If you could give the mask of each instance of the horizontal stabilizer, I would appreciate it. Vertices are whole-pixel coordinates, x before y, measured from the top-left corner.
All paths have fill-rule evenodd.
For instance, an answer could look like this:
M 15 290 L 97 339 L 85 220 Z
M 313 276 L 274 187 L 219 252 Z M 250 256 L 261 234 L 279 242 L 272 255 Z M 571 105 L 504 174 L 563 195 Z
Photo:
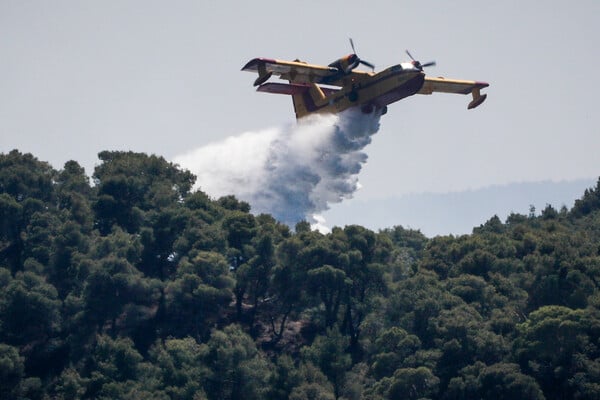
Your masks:
M 301 94 L 306 92 L 310 89 L 311 85 L 305 84 L 298 84 L 290 83 L 292 84 L 270 82 L 260 85 L 257 89 L 257 91 L 262 92 L 278 94 L 283 94 L 290 95 Z M 319 87 L 325 96 L 329 95 L 335 92 L 339 91 L 339 89 L 334 89 L 326 87 L 319 86 Z
M 308 90 L 310 86 L 306 85 L 296 84 L 292 84 L 278 83 L 270 82 L 272 83 L 261 84 L 257 89 L 257 91 L 262 92 L 278 94 L 292 95 L 304 93 Z

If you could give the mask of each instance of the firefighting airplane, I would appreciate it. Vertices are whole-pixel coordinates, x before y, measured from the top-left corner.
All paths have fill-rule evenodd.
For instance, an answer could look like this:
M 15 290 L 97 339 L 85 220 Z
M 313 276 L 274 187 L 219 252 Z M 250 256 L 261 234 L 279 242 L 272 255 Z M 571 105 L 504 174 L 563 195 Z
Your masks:
M 299 60 L 286 61 L 264 58 L 257 58 L 250 60 L 241 71 L 257 72 L 258 76 L 253 85 L 258 86 L 257 91 L 271 93 L 292 95 L 297 120 L 312 113 L 338 113 L 352 107 L 359 107 L 365 113 L 378 112 L 383 115 L 387 112 L 387 105 L 415 94 L 430 94 L 437 92 L 463 94 L 472 94 L 472 99 L 467 109 L 478 107 L 488 96 L 480 93 L 481 89 L 487 87 L 488 83 L 474 81 L 427 77 L 422 68 L 435 65 L 434 61 L 423 64 L 413 58 L 407 50 L 410 61 L 398 64 L 376 73 L 374 65 L 358 57 L 350 38 L 353 53 L 339 59 L 326 66 L 310 64 Z M 267 82 L 273 74 L 289 83 Z M 354 70 L 361 64 L 371 68 L 371 72 Z

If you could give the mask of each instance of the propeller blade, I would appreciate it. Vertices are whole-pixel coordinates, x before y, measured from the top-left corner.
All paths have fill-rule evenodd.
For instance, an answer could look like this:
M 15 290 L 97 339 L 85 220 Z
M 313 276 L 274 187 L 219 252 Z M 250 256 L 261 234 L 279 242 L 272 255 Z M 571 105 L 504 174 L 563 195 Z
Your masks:
M 366 61 L 362 60 L 359 61 L 359 62 L 364 65 L 372 69 L 373 71 L 375 68 L 376 67 L 372 64 Z
M 357 58 L 359 63 L 364 65 L 370 68 L 374 71 L 375 67 L 372 63 L 362 60 L 357 56 L 354 43 L 352 38 L 349 38 L 349 40 L 353 53 L 353 55 Z
M 435 66 L 437 62 L 433 61 L 432 61 L 422 64 L 413 57 L 409 50 L 405 50 L 406 54 L 409 56 L 413 63 L 417 68 L 422 69 L 426 67 Z

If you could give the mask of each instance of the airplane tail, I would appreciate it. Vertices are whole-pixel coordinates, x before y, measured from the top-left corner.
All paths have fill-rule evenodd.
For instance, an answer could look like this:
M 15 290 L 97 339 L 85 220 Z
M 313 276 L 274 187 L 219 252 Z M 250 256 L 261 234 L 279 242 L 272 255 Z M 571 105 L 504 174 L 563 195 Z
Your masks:
M 306 98 L 308 95 L 308 90 L 303 93 L 292 95 L 292 98 L 296 119 L 299 119 L 305 116 L 309 113 L 307 105 Z
M 298 119 L 317 111 L 326 104 L 326 96 L 338 90 L 337 89 L 323 88 L 315 84 L 298 84 L 292 83 L 288 84 L 282 83 L 266 83 L 258 86 L 257 91 L 270 93 L 291 95 L 294 107 L 296 118 Z

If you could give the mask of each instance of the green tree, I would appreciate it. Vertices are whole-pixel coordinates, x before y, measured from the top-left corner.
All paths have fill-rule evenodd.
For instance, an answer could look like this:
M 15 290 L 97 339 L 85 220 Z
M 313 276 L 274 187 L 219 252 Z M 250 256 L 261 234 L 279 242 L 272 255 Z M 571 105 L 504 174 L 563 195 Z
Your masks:
M 1 335 L 0 341 L 9 344 L 19 346 L 32 345 L 37 342 L 45 342 L 57 334 L 60 326 L 60 303 L 56 289 L 51 285 L 45 282 L 43 278 L 31 272 L 18 273 L 18 275 L 7 283 L 0 295 L 0 319 L 2 323 L 0 327 Z
M 321 267 L 309 270 L 308 273 L 309 284 L 312 292 L 319 296 L 324 308 L 324 325 L 327 329 L 331 327 L 338 321 L 338 314 L 348 286 L 352 283 L 344 271 L 329 265 L 325 265 Z
M 20 356 L 17 348 L 1 343 L 0 344 L 0 397 L 4 399 L 15 398 L 18 396 L 21 382 L 24 375 L 24 358 Z
M 500 400 L 523 399 L 542 400 L 545 398 L 537 382 L 531 377 L 520 372 L 518 365 L 512 364 L 499 363 L 484 368 L 478 378 L 480 386 L 479 391 L 481 398 L 491 399 L 492 398 Z
M 462 303 L 460 299 L 448 292 L 436 274 L 423 268 L 413 276 L 398 282 L 396 289 L 390 294 L 390 298 L 386 305 L 386 310 L 385 314 L 388 324 L 398 326 L 417 336 L 425 347 L 435 347 L 434 341 L 436 337 L 433 325 L 434 320 L 443 309 L 448 309 Z
M 141 259 L 138 265 L 140 270 L 148 276 L 157 278 L 163 281 L 167 280 L 175 271 L 180 255 L 174 251 L 174 246 L 176 241 L 186 228 L 191 214 L 183 207 L 171 207 L 160 210 L 147 211 L 144 226 L 140 232 L 141 243 L 143 247 L 141 255 Z
M 268 294 L 270 287 L 271 273 L 275 263 L 275 250 L 272 237 L 269 235 L 261 235 L 256 238 L 253 248 L 255 255 L 246 263 L 242 264 L 236 271 L 236 293 L 245 293 L 251 306 L 251 308 L 248 319 L 248 326 L 253 327 L 259 306 Z
M 477 362 L 464 368 L 460 372 L 460 376 L 453 378 L 444 394 L 443 398 L 448 399 L 468 399 L 472 398 L 499 399 L 536 399 L 543 400 L 545 398 L 540 388 L 535 379 L 522 373 L 518 365 L 510 363 L 499 363 L 488 366 L 481 362 Z
M 392 375 L 398 367 L 402 365 L 405 359 L 420 349 L 421 343 L 417 336 L 410 334 L 403 329 L 397 327 L 393 327 L 381 332 L 376 339 L 374 345 L 375 346 L 373 360 L 371 368 L 372 372 L 377 379 Z
M 343 232 L 345 236 L 344 241 L 348 243 L 346 254 L 345 270 L 350 282 L 344 301 L 345 311 L 341 327 L 343 332 L 350 337 L 350 347 L 354 357 L 360 357 L 359 340 L 364 319 L 375 307 L 379 307 L 379 297 L 386 294 L 387 288 L 384 279 L 384 270 L 383 263 L 389 262 L 389 242 L 382 240 L 370 230 L 357 226 L 346 226 Z
M 346 353 L 345 349 L 347 348 L 348 344 L 347 340 L 341 334 L 337 328 L 333 327 L 328 329 L 325 336 L 318 336 L 310 347 L 304 348 L 302 351 L 303 358 L 318 367 L 325 375 L 333 385 L 334 389 L 335 398 L 339 397 L 343 385 L 346 372 L 350 369 L 352 361 L 350 355 Z
M 570 213 L 575 218 L 584 216 L 589 214 L 596 210 L 600 210 L 600 177 L 595 188 L 586 189 L 581 199 L 576 200 L 574 205 Z
M 248 274 L 248 269 L 250 268 L 247 264 L 254 254 L 254 249 L 252 246 L 252 239 L 255 237 L 257 230 L 255 217 L 243 211 L 236 210 L 229 213 L 223 220 L 223 228 L 226 233 L 228 248 L 227 253 L 230 266 L 236 277 L 236 284 L 234 289 L 234 293 L 236 301 L 236 312 L 237 320 L 241 322 L 243 315 L 243 304 L 248 287 L 245 278 Z
M 311 363 L 304 363 L 300 365 L 299 372 L 302 382 L 293 388 L 289 397 L 290 400 L 333 400 L 336 398 L 332 386 L 320 369 L 316 367 Z
M 301 373 L 300 369 L 295 364 L 291 356 L 287 354 L 280 354 L 275 361 L 275 367 L 269 383 L 270 391 L 268 398 L 276 400 L 282 400 L 289 399 L 291 394 L 295 387 L 300 386 L 305 380 Z
M 89 184 L 89 178 L 86 176 L 85 171 L 76 161 L 69 161 L 64 164 L 63 170 L 59 171 L 55 185 L 55 190 L 57 198 L 58 208 L 69 212 L 69 219 L 81 226 L 82 231 L 89 233 L 93 227 L 93 215 L 91 209 L 91 203 L 93 196 L 93 191 Z
M 499 362 L 508 353 L 508 349 L 501 337 L 486 329 L 481 316 L 474 308 L 466 305 L 461 305 L 448 310 L 443 310 L 433 322 L 435 329 L 438 346 L 442 351 L 442 356 L 437 365 L 436 374 L 441 380 L 442 388 L 446 385 L 450 379 L 458 370 L 479 360 L 487 364 Z
M 583 398 L 595 389 L 593 384 L 600 376 L 596 367 L 600 366 L 597 360 L 600 355 L 596 347 L 590 345 L 597 342 L 600 338 L 600 333 L 597 328 L 600 314 L 596 309 L 584 309 L 574 310 L 559 306 L 545 306 L 531 313 L 527 321 L 517 326 L 520 336 L 514 341 L 514 349 L 515 355 L 523 371 L 536 378 L 547 399 L 572 398 Z
M 52 391 L 58 399 L 72 400 L 81 399 L 85 393 L 88 382 L 88 380 L 84 378 L 73 368 L 65 368 L 58 378 L 56 383 L 52 389 Z
M 266 384 L 270 378 L 271 366 L 267 359 L 259 353 L 251 337 L 244 333 L 238 325 L 229 325 L 221 331 L 216 329 L 207 343 L 207 352 L 203 362 L 210 368 L 210 374 L 206 381 L 205 390 L 208 398 L 212 400 L 223 399 L 239 400 L 237 399 L 262 399 L 268 391 Z
M 160 369 L 160 385 L 169 397 L 176 400 L 206 398 L 206 395 L 203 389 L 203 385 L 208 377 L 209 373 L 208 367 L 202 361 L 206 354 L 207 349 L 206 345 L 200 345 L 193 339 L 189 337 L 181 339 L 168 339 L 164 343 L 156 342 L 150 350 L 150 360 Z
M 38 159 L 29 153 L 23 154 L 17 150 L 13 150 L 7 154 L 0 153 L 0 194 L 5 193 L 20 203 L 27 199 L 37 199 L 47 204 L 51 204 L 54 198 L 53 181 L 56 176 L 56 171 L 46 162 L 39 161 Z
M 88 321 L 94 326 L 96 331 L 102 332 L 105 326 L 109 326 L 112 335 L 116 336 L 120 329 L 131 329 L 136 327 L 127 326 L 133 322 L 140 323 L 140 313 L 145 314 L 146 319 L 152 316 L 151 309 L 157 305 L 160 294 L 161 285 L 157 282 L 146 278 L 129 263 L 122 258 L 111 257 L 101 261 L 94 269 L 87 278 L 83 288 L 84 313 Z M 149 342 L 154 341 L 153 336 Z
M 269 307 L 267 313 L 272 332 L 276 341 L 281 339 L 289 317 L 298 315 L 303 309 L 307 301 L 306 291 L 307 289 L 307 273 L 306 268 L 299 257 L 304 245 L 303 241 L 297 236 L 292 236 L 282 241 L 276 251 L 277 262 L 273 269 L 270 285 L 270 293 L 273 299 L 268 304 Z
M 24 244 L 20 233 L 26 224 L 23 220 L 23 207 L 12 197 L 5 193 L 0 193 L 0 262 L 10 268 L 14 272 L 22 269 L 22 255 Z
M 96 339 L 96 344 L 91 357 L 90 362 L 93 367 L 85 395 L 85 397 L 94 398 L 133 398 L 132 393 L 136 391 L 137 387 L 136 381 L 140 378 L 143 357 L 134 349 L 132 340 L 125 338 L 113 339 L 104 335 L 99 335 Z
M 431 398 L 437 395 L 438 387 L 440 381 L 427 367 L 420 367 L 416 368 L 401 368 L 395 371 L 390 383 L 386 398 L 391 399 L 400 399 L 400 398 L 413 400 Z
M 128 232 L 133 233 L 138 231 L 142 225 L 144 213 L 150 210 L 163 208 L 180 201 L 186 198 L 195 180 L 194 176 L 188 171 L 182 171 L 175 165 L 160 157 L 130 152 L 115 152 L 103 151 L 98 156 L 102 163 L 96 167 L 93 176 L 98 192 L 98 197 L 93 206 L 96 216 L 96 224 L 102 234 L 108 234 L 111 230 L 113 225 L 118 225 Z
M 52 252 L 49 262 L 49 279 L 57 289 L 61 298 L 64 298 L 69 292 L 80 289 L 82 285 L 82 280 L 86 277 L 88 273 L 85 262 L 83 260 L 90 249 L 90 245 L 87 237 L 81 231 L 79 226 L 72 221 L 68 221 L 59 227 L 59 231 L 54 235 L 54 239 L 51 248 Z
M 166 309 L 165 324 L 165 332 L 178 337 L 186 335 L 201 338 L 207 337 L 210 329 L 224 316 L 225 311 L 231 301 L 233 281 L 228 275 L 228 266 L 224 257 L 217 253 L 201 252 L 192 260 L 183 262 L 177 272 L 177 277 L 166 285 L 165 292 Z

